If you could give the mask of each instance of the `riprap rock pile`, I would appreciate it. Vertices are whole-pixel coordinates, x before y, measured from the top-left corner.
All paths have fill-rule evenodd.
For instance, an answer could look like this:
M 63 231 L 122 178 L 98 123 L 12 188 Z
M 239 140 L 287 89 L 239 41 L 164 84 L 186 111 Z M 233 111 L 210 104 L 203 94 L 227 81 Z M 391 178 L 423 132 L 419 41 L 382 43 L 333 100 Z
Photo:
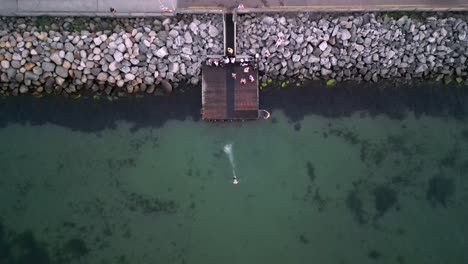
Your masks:
M 456 78 L 466 81 L 467 71 L 468 41 L 468 26 L 465 18 L 447 18 L 427 17 L 420 22 L 404 16 L 396 20 L 385 15 L 373 14 L 364 14 L 352 15 L 300 13 L 290 17 L 283 14 L 267 15 L 242 15 L 238 24 L 239 37 L 238 42 L 240 53 L 252 55 L 258 54 L 262 57 L 258 68 L 273 77 L 293 77 L 317 79 L 358 80 L 376 81 L 382 78 L 418 78 L 422 77 L 431 79 Z
M 194 15 L 181 18 L 107 19 L 96 18 L 87 20 L 80 18 L 78 24 L 76 18 L 50 19 L 50 25 L 40 25 L 41 18 L 0 18 L 0 93 L 5 95 L 31 92 L 39 94 L 45 91 L 59 93 L 64 91 L 69 95 L 84 89 L 95 92 L 102 91 L 108 94 L 145 92 L 152 93 L 157 92 L 156 85 L 160 84 L 169 93 L 173 85 L 182 82 L 197 84 L 200 79 L 201 64 L 208 54 L 223 54 L 223 34 L 222 17 L 218 15 Z

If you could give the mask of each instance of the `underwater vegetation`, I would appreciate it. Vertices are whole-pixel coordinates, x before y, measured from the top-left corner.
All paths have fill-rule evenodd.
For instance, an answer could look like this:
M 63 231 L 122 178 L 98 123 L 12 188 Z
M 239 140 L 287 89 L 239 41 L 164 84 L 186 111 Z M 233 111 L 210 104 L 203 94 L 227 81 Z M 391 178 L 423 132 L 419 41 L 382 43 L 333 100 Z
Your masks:
M 161 212 L 169 214 L 173 214 L 177 212 L 178 206 L 172 199 L 167 201 L 156 198 L 150 198 L 140 194 L 135 193 L 131 193 L 126 195 L 127 201 L 127 205 L 131 211 L 140 210 L 145 214 L 155 213 L 159 213 Z
M 300 234 L 298 238 L 301 244 L 309 244 L 310 242 L 310 241 L 304 234 Z
M 358 190 L 354 189 L 347 195 L 346 202 L 346 204 L 349 210 L 353 213 L 354 217 L 358 223 L 362 225 L 363 224 L 367 223 L 366 214 L 364 210 L 364 206 L 362 201 L 358 194 Z
M 5 228 L 0 221 L 0 263 L 5 264 L 48 264 L 52 263 L 51 259 L 48 252 L 43 244 L 37 241 L 34 235 L 31 231 L 26 231 L 22 233 L 18 234 L 7 234 Z
M 379 260 L 382 256 L 382 254 L 378 251 L 374 249 L 374 250 L 369 251 L 368 253 L 368 257 L 374 260 Z
M 448 202 L 455 192 L 455 185 L 453 179 L 439 175 L 436 175 L 429 180 L 429 185 L 426 194 L 426 198 L 434 207 L 439 204 L 443 206 L 443 207 L 447 207 Z
M 462 139 L 467 143 L 468 143 L 468 129 L 466 129 L 462 131 L 461 134 Z
M 296 123 L 293 127 L 295 131 L 300 131 L 302 127 L 301 124 L 302 123 Z
M 380 217 L 382 216 L 398 202 L 397 195 L 396 191 L 384 185 L 378 185 L 373 191 L 375 206 L 377 213 L 376 217 Z
M 454 168 L 457 164 L 457 162 L 461 153 L 461 149 L 457 147 L 455 147 L 452 151 L 448 152 L 439 162 L 440 166 L 448 168 Z
M 314 182 L 315 178 L 316 180 L 315 168 L 311 162 L 309 160 L 306 164 L 307 174 L 311 182 Z

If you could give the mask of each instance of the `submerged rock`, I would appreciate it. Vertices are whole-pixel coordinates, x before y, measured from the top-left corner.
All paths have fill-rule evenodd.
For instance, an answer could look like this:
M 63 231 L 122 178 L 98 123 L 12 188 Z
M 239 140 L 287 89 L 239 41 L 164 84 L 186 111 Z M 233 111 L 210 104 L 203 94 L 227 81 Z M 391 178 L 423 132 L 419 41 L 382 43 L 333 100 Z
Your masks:
M 441 176 L 433 176 L 429 181 L 429 185 L 426 194 L 426 199 L 430 202 L 432 206 L 436 206 L 438 204 L 442 205 L 443 207 L 447 207 L 449 201 L 455 193 L 455 185 L 453 179 L 447 177 Z
M 382 216 L 391 208 L 395 206 L 398 201 L 396 191 L 384 185 L 380 185 L 375 188 L 373 192 L 374 197 L 375 201 L 375 207 L 378 216 Z
M 162 80 L 161 83 L 162 86 L 164 91 L 167 93 L 171 93 L 172 91 L 172 86 L 168 81 L 164 80 Z

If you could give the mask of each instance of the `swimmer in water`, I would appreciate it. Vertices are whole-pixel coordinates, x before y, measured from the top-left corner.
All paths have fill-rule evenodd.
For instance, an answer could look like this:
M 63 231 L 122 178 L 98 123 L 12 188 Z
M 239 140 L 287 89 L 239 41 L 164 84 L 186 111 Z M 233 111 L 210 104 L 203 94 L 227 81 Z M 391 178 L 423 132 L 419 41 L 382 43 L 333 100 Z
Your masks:
M 240 182 L 238 180 L 236 176 L 236 175 L 233 175 L 233 184 L 236 185 Z

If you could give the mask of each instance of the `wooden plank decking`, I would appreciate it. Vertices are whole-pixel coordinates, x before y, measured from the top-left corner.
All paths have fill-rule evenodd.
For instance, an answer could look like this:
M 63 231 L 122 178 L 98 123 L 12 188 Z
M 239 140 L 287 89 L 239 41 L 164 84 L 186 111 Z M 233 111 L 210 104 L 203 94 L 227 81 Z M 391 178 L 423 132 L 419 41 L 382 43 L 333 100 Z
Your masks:
M 205 120 L 235 120 L 258 119 L 258 71 L 249 66 L 249 73 L 244 73 L 244 66 L 240 66 L 240 63 L 230 64 L 222 66 L 210 66 L 204 65 L 202 68 L 202 118 Z M 240 82 L 241 78 L 247 79 L 247 84 L 241 84 Z M 248 79 L 249 75 L 253 76 L 255 81 L 251 83 Z M 232 73 L 236 73 L 236 78 L 232 78 Z

